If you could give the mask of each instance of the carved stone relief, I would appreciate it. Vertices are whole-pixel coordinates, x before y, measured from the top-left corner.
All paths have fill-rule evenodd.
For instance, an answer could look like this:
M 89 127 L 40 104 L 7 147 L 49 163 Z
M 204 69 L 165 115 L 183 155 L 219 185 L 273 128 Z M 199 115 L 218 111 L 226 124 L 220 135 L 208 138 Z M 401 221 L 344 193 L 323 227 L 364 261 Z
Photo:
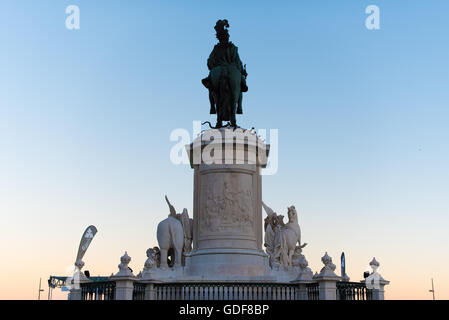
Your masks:
M 200 230 L 202 234 L 211 233 L 248 233 L 252 234 L 254 231 L 254 216 L 252 176 L 247 174 L 230 173 L 215 173 L 202 176 L 202 185 L 201 187 L 204 191 L 202 199 L 201 211 Z

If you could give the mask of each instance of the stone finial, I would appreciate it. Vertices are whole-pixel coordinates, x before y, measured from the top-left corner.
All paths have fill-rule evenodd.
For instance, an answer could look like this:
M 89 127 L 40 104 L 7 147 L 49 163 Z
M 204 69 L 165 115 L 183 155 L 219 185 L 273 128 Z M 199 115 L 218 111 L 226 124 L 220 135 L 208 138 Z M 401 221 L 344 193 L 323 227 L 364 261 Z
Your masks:
M 377 278 L 378 276 L 378 280 L 383 281 L 385 281 L 382 276 L 378 273 L 377 269 L 379 268 L 380 264 L 375 258 L 374 256 L 373 258 L 369 264 L 373 271 L 371 272 L 370 276 L 375 275 L 376 275 Z
M 380 266 L 380 264 L 375 258 L 374 256 L 372 260 L 369 264 L 369 265 L 373 267 L 373 266 L 378 267 Z
M 301 254 L 301 255 L 298 262 L 298 266 L 300 267 L 300 271 L 297 277 L 294 281 L 310 281 L 312 280 L 314 276 L 312 271 L 308 266 L 308 262 L 304 255 Z
M 122 256 L 120 260 L 121 260 L 121 263 L 127 266 L 131 260 L 131 258 L 127 253 L 127 251 L 124 252 L 126 253 Z
M 299 260 L 299 267 L 302 269 L 306 269 L 308 266 L 308 262 L 304 255 L 301 255 L 300 259 Z
M 380 264 L 374 257 L 371 262 L 369 264 L 373 271 L 369 276 L 365 278 L 364 282 L 365 282 L 367 289 L 377 289 L 373 291 L 373 300 L 384 300 L 384 286 L 389 284 L 390 282 L 386 280 L 378 273 L 377 269 L 379 268 Z
M 335 271 L 336 267 L 334 263 L 333 265 L 332 259 L 328 254 L 326 251 L 325 254 L 321 259 L 324 265 L 325 265 L 324 268 L 325 268 L 332 271 L 332 272 Z
M 120 258 L 121 262 L 118 266 L 119 270 L 119 272 L 114 276 L 127 276 L 134 277 L 133 273 L 132 272 L 128 266 L 129 262 L 131 261 L 131 257 L 128 255 L 126 251 L 125 250 L 125 254 Z
M 326 277 L 336 278 L 335 277 L 339 278 L 334 272 L 336 268 L 336 266 L 337 265 L 333 264 L 332 259 L 328 254 L 327 251 L 324 256 L 321 259 L 322 263 L 323 261 L 324 266 L 317 277 L 321 278 Z
M 81 260 L 77 260 L 74 265 L 76 265 L 74 266 L 78 269 L 76 270 L 82 271 L 80 270 L 84 267 L 85 263 Z

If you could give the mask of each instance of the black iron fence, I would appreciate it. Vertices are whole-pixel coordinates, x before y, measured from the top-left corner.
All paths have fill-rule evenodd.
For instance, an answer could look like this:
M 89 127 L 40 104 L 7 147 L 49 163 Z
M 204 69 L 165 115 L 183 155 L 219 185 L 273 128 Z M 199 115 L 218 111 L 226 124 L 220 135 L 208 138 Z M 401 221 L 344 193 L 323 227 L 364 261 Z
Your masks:
M 144 283 L 134 282 L 133 286 L 133 300 L 144 300 L 145 298 L 145 290 L 146 284 Z
M 103 281 L 99 282 L 94 282 L 84 283 L 80 284 L 81 290 L 81 300 L 115 300 L 115 289 L 116 285 L 114 281 Z
M 166 284 L 155 284 L 154 287 L 157 300 L 297 300 L 296 291 L 299 286 L 291 284 L 268 284 L 262 283 L 258 284 L 234 283 L 186 283 Z
M 337 282 L 337 300 L 372 300 L 372 290 L 367 289 L 365 283 L 355 282 Z
M 153 285 L 154 295 L 153 299 L 160 300 L 298 300 L 298 286 L 294 284 L 241 283 L 157 283 Z M 115 281 L 101 281 L 80 284 L 81 288 L 81 300 L 115 300 Z M 367 289 L 365 283 L 353 282 L 336 282 L 336 289 L 337 300 L 372 300 L 372 290 Z M 145 289 L 147 284 L 138 282 L 134 282 L 132 300 L 145 300 Z M 306 284 L 307 300 L 319 300 L 319 282 Z
M 319 300 L 319 284 L 317 281 L 316 283 L 312 283 L 306 284 L 306 287 L 308 300 Z

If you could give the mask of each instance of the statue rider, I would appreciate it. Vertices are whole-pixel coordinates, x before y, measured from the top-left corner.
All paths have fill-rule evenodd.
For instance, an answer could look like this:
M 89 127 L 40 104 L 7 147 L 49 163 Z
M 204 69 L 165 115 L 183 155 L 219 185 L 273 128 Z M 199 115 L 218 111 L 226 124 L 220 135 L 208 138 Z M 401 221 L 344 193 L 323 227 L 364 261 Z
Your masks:
M 218 20 L 214 28 L 216 32 L 216 36 L 219 41 L 214 47 L 207 61 L 207 65 L 210 72 L 207 78 L 202 79 L 203 85 L 209 90 L 210 114 L 217 114 L 217 121 L 216 128 L 222 127 L 222 121 L 230 121 L 233 127 L 237 127 L 236 118 L 235 114 L 242 114 L 242 92 L 247 92 L 248 90 L 246 83 L 247 72 L 239 57 L 238 49 L 233 43 L 229 41 L 229 35 L 228 31 L 229 25 L 227 20 Z

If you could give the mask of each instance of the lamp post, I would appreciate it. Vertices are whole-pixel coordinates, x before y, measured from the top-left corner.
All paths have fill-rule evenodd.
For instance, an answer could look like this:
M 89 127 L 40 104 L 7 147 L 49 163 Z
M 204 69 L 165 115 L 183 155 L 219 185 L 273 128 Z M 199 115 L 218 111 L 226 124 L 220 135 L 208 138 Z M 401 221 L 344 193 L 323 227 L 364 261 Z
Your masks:
M 44 289 L 41 288 L 41 277 L 39 283 L 38 299 L 39 301 L 40 299 L 40 295 L 42 291 L 43 293 Z
M 434 286 L 433 277 L 431 280 L 432 285 L 432 289 L 428 291 L 432 293 L 433 299 L 434 301 L 435 299 L 435 293 Z

